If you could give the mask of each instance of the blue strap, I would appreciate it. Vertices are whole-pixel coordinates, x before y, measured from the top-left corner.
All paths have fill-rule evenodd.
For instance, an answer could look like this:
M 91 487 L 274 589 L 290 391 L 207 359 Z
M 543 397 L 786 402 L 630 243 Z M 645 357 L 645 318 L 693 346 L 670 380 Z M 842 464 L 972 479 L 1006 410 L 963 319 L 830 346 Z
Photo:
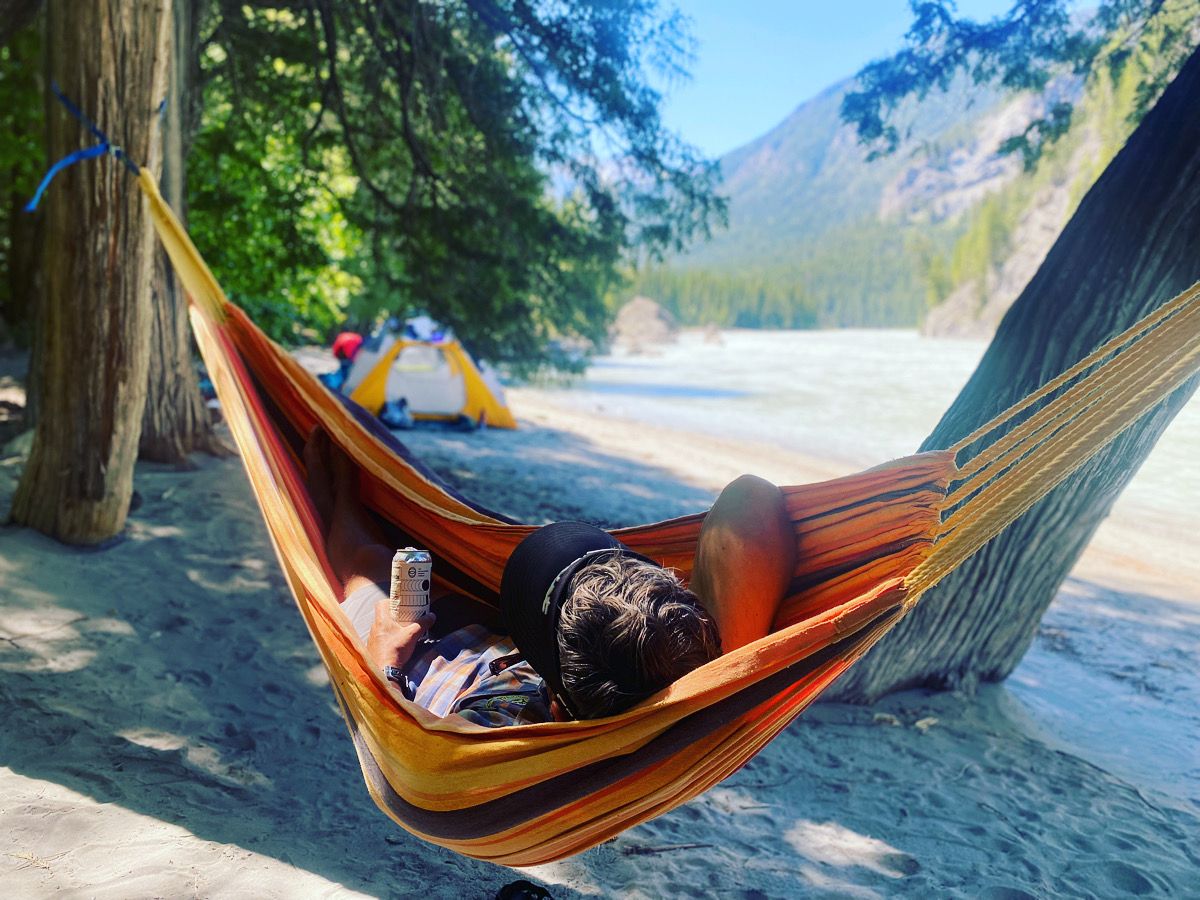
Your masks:
M 62 92 L 57 83 L 52 82 L 50 86 L 51 91 L 68 112 L 86 127 L 97 139 L 99 143 L 91 147 L 76 151 L 68 155 L 53 165 L 40 183 L 33 197 L 25 207 L 25 212 L 35 212 L 43 194 L 55 176 L 64 169 L 81 161 L 109 154 L 122 163 L 130 173 L 136 176 L 140 173 L 138 166 L 132 162 L 120 147 L 113 145 L 106 133 L 87 116 Z M 160 106 L 160 112 L 165 109 L 165 99 Z
M 139 168 L 124 152 L 119 146 L 114 145 L 106 133 L 94 122 L 68 97 L 61 90 L 56 82 L 52 82 L 50 87 L 54 95 L 70 114 L 78 120 L 103 144 L 108 145 L 108 150 L 114 158 L 123 163 L 128 171 L 136 177 L 139 173 Z M 160 107 L 160 111 L 165 108 L 165 98 Z
M 61 90 L 57 82 L 52 81 L 50 86 L 52 92 L 62 105 L 78 120 L 102 143 L 110 143 L 107 135 L 68 98 Z
M 78 162 L 107 154 L 111 148 L 110 144 L 106 141 L 99 144 L 73 152 L 55 163 L 46 174 L 39 185 L 33 197 L 24 207 L 25 211 L 31 213 L 35 211 L 43 194 L 57 174 L 66 168 Z

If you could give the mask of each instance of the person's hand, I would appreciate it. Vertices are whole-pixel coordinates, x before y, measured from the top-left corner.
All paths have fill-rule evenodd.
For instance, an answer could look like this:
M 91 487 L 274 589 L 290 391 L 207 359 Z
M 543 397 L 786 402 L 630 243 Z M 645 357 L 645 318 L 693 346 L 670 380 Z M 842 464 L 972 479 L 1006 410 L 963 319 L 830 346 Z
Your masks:
M 384 599 L 376 603 L 374 620 L 367 639 L 368 654 L 379 670 L 391 665 L 401 669 L 410 660 L 418 643 L 433 625 L 436 618 L 433 613 L 427 613 L 414 622 L 397 622 L 392 618 L 388 600 Z

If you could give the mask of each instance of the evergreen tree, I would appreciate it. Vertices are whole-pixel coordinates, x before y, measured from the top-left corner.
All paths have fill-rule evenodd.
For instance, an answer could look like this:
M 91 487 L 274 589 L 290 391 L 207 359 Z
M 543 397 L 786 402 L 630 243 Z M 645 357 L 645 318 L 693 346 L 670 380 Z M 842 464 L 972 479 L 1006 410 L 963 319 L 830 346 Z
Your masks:
M 689 51 L 679 17 L 650 0 L 629 3 L 474 0 L 436 4 L 378 0 L 297 0 L 264 4 L 212 0 L 197 47 L 204 112 L 189 174 L 193 231 L 238 300 L 277 337 L 296 337 L 298 324 L 330 329 L 347 309 L 363 324 L 382 311 L 424 310 L 452 326 L 477 354 L 521 366 L 537 365 L 551 339 L 565 335 L 601 338 L 609 311 L 603 299 L 632 248 L 654 257 L 708 231 L 724 214 L 713 167 L 662 127 L 652 76 L 677 77 Z M 39 316 L 30 396 L 45 400 L 30 461 L 14 502 L 14 517 L 70 541 L 101 541 L 122 527 L 131 491 L 132 454 L 146 415 L 155 455 L 179 457 L 195 399 L 188 372 L 177 302 L 164 298 L 171 317 L 152 325 L 142 264 L 154 261 L 136 187 L 108 160 L 71 168 L 50 194 L 46 298 Z M 141 68 L 152 57 L 164 74 L 170 53 L 170 22 L 140 2 L 118 12 L 106 7 L 68 23 L 62 2 L 48 4 L 50 70 L 90 114 L 120 137 L 130 157 L 154 169 L 162 151 L 155 116 L 167 84 Z M 49 149 L 56 159 L 81 146 L 78 126 L 55 107 Z M 154 382 L 159 402 L 146 412 L 149 334 L 154 332 L 164 364 Z M 103 373 L 82 392 L 67 363 Z M 120 221 L 107 221 L 104 211 L 125 209 Z M 119 248 L 122 268 L 112 271 L 113 247 Z M 81 198 L 104 199 L 92 212 Z
M 655 0 L 618 4 L 589 0 L 570 3 L 481 0 L 436 4 L 367 0 L 296 0 L 261 5 L 222 0 L 202 55 L 207 123 L 198 140 L 192 202 L 194 232 L 238 300 L 273 334 L 284 338 L 295 321 L 326 330 L 346 304 L 355 320 L 367 323 L 381 312 L 425 311 L 456 330 L 474 352 L 495 361 L 535 365 L 548 341 L 565 335 L 601 340 L 607 325 L 606 295 L 631 248 L 655 257 L 705 233 L 723 218 L 723 202 L 714 195 L 715 168 L 663 128 L 658 110 L 661 97 L 648 78 L 678 76 L 689 49 L 677 14 L 663 14 Z M 332 263 L 341 280 L 332 293 L 326 279 Z
M 71 543 L 95 543 L 118 533 L 124 525 L 132 492 L 132 478 L 146 396 L 151 327 L 150 292 L 155 237 L 143 212 L 143 200 L 121 161 L 111 156 L 66 170 L 46 200 L 45 294 L 40 305 L 32 384 L 39 408 L 32 449 L 13 501 L 12 519 Z M 47 5 L 46 43 L 51 77 L 103 121 L 120 121 L 123 150 L 156 173 L 160 163 L 161 140 L 155 110 L 164 93 L 169 52 L 169 12 L 159 0 L 138 0 L 124 4 L 78 4 L 55 0 Z M 80 147 L 82 124 L 56 110 L 49 118 L 49 152 L 60 158 Z

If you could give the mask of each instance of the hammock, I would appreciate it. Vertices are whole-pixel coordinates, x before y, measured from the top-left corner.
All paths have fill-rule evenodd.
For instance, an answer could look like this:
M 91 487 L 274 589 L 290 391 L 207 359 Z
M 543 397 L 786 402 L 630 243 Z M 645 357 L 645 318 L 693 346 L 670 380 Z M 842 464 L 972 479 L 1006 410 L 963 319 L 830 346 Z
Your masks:
M 705 665 L 627 712 L 603 720 L 546 723 L 488 730 L 458 717 L 439 718 L 399 696 L 367 660 L 364 647 L 340 607 L 340 585 L 330 567 L 302 472 L 301 449 L 306 436 L 319 423 L 360 470 L 360 494 L 396 547 L 410 543 L 430 549 L 436 558 L 435 592 L 456 593 L 494 605 L 506 558 L 530 529 L 480 507 L 441 483 L 367 414 L 337 398 L 231 305 L 145 170 L 139 175 L 158 232 L 190 298 L 193 329 L 293 594 L 327 668 L 372 797 L 385 813 L 416 836 L 476 858 L 511 865 L 545 863 L 579 852 L 687 801 L 740 769 L 888 631 L 929 589 L 1200 367 L 1200 285 L 1194 286 L 987 425 L 945 451 L 924 453 L 826 483 L 783 488 L 798 547 L 795 573 L 770 635 Z M 688 575 L 703 514 L 613 532 L 632 548 Z M 959 468 L 958 452 L 991 438 L 991 444 Z

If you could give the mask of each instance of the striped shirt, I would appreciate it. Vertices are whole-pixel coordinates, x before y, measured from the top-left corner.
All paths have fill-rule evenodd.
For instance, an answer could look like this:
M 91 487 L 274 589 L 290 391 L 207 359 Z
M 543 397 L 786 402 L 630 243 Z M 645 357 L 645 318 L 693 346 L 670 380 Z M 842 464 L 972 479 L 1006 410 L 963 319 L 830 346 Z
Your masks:
M 480 625 L 470 625 L 420 647 L 404 671 L 409 683 L 405 695 L 441 718 L 456 713 L 474 724 L 492 727 L 550 721 L 549 699 L 542 679 L 524 659 L 512 659 L 517 652 L 511 637 L 498 635 Z

